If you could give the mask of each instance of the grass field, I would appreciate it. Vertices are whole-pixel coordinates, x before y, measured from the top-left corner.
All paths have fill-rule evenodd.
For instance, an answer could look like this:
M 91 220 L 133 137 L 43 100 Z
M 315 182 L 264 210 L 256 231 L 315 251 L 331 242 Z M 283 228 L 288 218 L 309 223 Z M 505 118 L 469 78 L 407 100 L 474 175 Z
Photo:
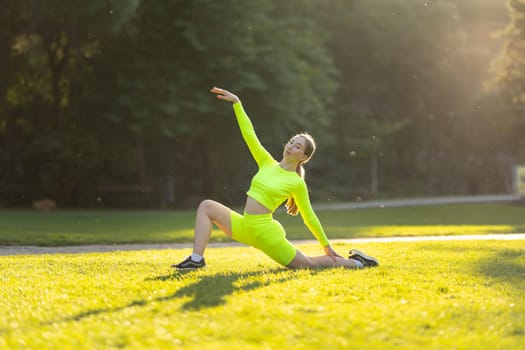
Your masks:
M 168 266 L 188 256 L 190 249 L 78 254 L 0 256 L 0 349 L 173 349 L 453 349 L 525 349 L 525 241 L 487 241 L 443 241 L 345 244 L 335 243 L 336 250 L 342 253 L 351 248 L 359 248 L 380 259 L 379 268 L 360 270 L 335 269 L 292 271 L 280 267 L 255 249 L 247 247 L 208 248 L 206 256 L 209 268 L 185 273 L 173 271 Z M 186 242 L 192 239 L 194 212 L 119 211 L 107 212 L 85 211 L 61 211 L 50 213 L 22 211 L 0 211 L 0 245 L 60 245 L 106 243 Z M 525 207 L 505 204 L 469 204 L 464 205 L 341 211 L 322 211 L 318 213 L 330 238 L 476 234 L 525 232 Z M 300 220 L 279 212 L 277 217 L 287 229 L 290 239 L 312 239 Z M 306 254 L 321 254 L 318 244 L 300 244 Z M 213 241 L 226 240 L 225 235 L 217 232 L 212 237 Z
M 48 213 L 42 213 L 27 211 L 0 211 L 0 245 L 63 245 L 109 243 L 137 243 L 190 242 L 193 236 L 194 212 L 152 211 L 60 211 Z M 525 206 L 506 204 L 466 204 L 462 205 L 431 206 L 335 211 L 319 211 L 318 215 L 330 238 L 441 235 L 525 232 Z M 300 217 L 292 217 L 282 212 L 278 212 L 275 217 L 285 226 L 289 239 L 309 239 L 313 238 L 305 228 Z M 211 237 L 212 242 L 227 241 L 227 236 L 218 232 Z
M 0 257 L 0 311 L 0 349 L 112 349 L 116 348 L 251 349 L 523 349 L 525 342 L 525 251 L 523 241 L 448 241 L 444 242 L 383 243 L 358 244 L 354 246 L 380 258 L 381 267 L 362 270 L 335 269 L 292 271 L 281 268 L 253 248 L 242 247 L 210 248 L 207 255 L 208 268 L 186 273 L 170 271 L 169 265 L 187 255 L 190 249 L 66 255 L 45 255 Z M 317 254 L 320 247 L 308 244 L 299 246 L 307 253 Z M 350 246 L 338 243 L 335 249 L 345 252 Z

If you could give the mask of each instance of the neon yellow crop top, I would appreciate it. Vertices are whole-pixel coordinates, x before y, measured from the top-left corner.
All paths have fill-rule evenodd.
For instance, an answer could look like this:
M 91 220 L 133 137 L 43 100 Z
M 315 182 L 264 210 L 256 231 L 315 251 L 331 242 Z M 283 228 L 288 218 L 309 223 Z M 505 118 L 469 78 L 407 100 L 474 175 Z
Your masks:
M 293 197 L 298 208 L 304 223 L 312 233 L 322 246 L 328 246 L 329 242 L 320 222 L 312 208 L 309 198 L 307 187 L 305 181 L 294 171 L 289 171 L 282 168 L 279 164 L 261 144 L 255 132 L 254 128 L 241 103 L 233 103 L 233 107 L 241 133 L 253 157 L 258 164 L 259 170 L 253 178 L 249 189 L 246 194 L 260 203 L 265 207 L 273 212 L 288 198 Z

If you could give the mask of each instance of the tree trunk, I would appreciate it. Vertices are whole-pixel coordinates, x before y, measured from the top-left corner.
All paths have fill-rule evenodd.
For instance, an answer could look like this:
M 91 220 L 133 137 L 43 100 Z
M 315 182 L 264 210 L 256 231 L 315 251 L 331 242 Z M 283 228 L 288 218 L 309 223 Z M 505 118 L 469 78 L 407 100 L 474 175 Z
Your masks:
M 140 134 L 138 134 L 137 142 L 136 155 L 136 163 L 137 179 L 139 184 L 141 185 L 145 184 L 147 179 L 146 172 L 144 144 L 144 138 L 141 132 Z
M 378 195 L 379 178 L 378 169 L 378 160 L 377 153 L 375 150 L 371 152 L 371 156 L 370 160 L 371 160 L 370 166 L 371 186 L 371 194 L 375 199 Z
M 200 152 L 202 180 L 201 193 L 206 196 L 214 195 L 215 184 L 214 173 L 215 166 L 211 148 L 210 146 L 209 139 L 205 136 L 201 138 L 199 143 L 201 146 Z
M 49 69 L 51 73 L 51 90 L 53 98 L 52 105 L 52 111 L 59 125 L 64 122 L 61 118 L 61 110 L 63 97 L 65 93 L 60 86 L 69 58 L 71 45 L 69 32 L 57 28 L 56 30 L 42 35 L 43 41 L 47 52 Z

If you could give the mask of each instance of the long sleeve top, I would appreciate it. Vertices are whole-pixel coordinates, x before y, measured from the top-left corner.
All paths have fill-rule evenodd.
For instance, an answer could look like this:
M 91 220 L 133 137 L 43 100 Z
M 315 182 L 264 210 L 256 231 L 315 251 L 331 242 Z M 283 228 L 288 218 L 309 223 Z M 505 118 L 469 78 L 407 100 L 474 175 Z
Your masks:
M 314 211 L 311 205 L 305 180 L 294 171 L 285 170 L 280 165 L 262 145 L 259 140 L 256 134 L 253 126 L 241 103 L 233 103 L 233 107 L 242 136 L 258 166 L 258 171 L 252 179 L 247 195 L 257 201 L 273 213 L 284 201 L 291 197 L 293 197 L 301 215 L 303 222 L 318 241 L 324 246 L 328 246 L 329 242 L 321 224 Z

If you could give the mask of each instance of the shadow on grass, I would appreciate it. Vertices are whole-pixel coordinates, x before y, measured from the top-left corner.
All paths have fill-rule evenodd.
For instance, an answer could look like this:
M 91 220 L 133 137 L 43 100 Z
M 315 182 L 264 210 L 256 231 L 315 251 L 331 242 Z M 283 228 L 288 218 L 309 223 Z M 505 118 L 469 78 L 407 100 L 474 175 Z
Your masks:
M 514 289 L 525 290 L 525 262 L 523 258 L 525 257 L 525 249 L 521 248 L 496 247 L 488 245 L 482 248 L 481 256 L 476 260 L 468 261 L 468 269 L 469 273 L 491 279 L 497 283 L 510 283 Z M 420 251 L 443 252 L 443 256 L 453 260 L 456 257 L 460 257 L 464 254 L 468 255 L 471 247 L 450 243 L 445 245 L 426 244 L 417 246 Z
M 217 306 L 225 303 L 225 298 L 237 291 L 248 291 L 263 287 L 272 284 L 282 283 L 295 278 L 294 272 L 288 269 L 283 268 L 261 274 L 261 272 L 241 273 L 223 273 L 204 276 L 194 283 L 183 287 L 175 293 L 167 298 L 171 299 L 183 297 L 191 297 L 191 300 L 185 303 L 182 308 L 186 310 L 198 310 L 205 308 Z M 192 272 L 176 272 L 172 274 L 160 276 L 152 279 L 158 281 L 167 281 L 175 279 L 180 279 L 183 275 Z M 284 276 L 277 279 L 273 276 L 284 271 L 289 272 Z M 256 281 L 252 281 L 248 278 L 254 276 L 267 276 Z M 246 283 L 242 283 L 247 279 Z M 316 272 L 312 270 L 312 273 Z
M 476 264 L 476 270 L 481 274 L 487 277 L 493 278 L 501 282 L 509 283 L 522 290 L 525 288 L 525 263 L 519 261 L 520 257 L 522 259 L 525 255 L 525 249 L 502 249 L 500 250 L 496 250 L 487 258 L 483 259 Z M 521 288 L 516 284 L 521 284 Z
M 296 278 L 294 271 L 284 268 L 263 272 L 237 273 L 225 273 L 209 275 L 205 275 L 197 281 L 178 290 L 173 294 L 152 299 L 139 299 L 122 306 L 96 308 L 89 310 L 83 311 L 77 314 L 57 320 L 49 321 L 40 324 L 45 326 L 70 321 L 77 322 L 89 317 L 104 314 L 119 312 L 132 307 L 140 307 L 157 302 L 164 302 L 183 297 L 193 297 L 181 307 L 185 310 L 197 310 L 217 306 L 225 303 L 225 298 L 233 293 L 237 291 L 247 291 L 252 290 L 272 284 L 281 283 Z M 174 273 L 146 279 L 145 281 L 170 281 L 183 279 L 186 274 L 200 273 L 197 271 L 190 271 L 184 272 L 176 271 Z M 264 280 L 253 281 L 248 277 L 267 276 Z M 283 272 L 288 272 L 282 277 L 276 278 L 276 276 Z M 315 269 L 310 271 L 312 274 L 316 273 Z

